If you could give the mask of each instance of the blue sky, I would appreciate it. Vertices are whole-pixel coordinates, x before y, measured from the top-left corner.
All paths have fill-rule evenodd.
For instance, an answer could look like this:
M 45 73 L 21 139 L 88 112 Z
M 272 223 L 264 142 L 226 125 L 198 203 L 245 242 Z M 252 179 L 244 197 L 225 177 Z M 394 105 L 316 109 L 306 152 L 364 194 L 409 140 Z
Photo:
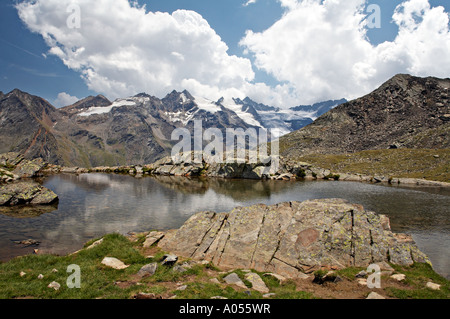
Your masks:
M 294 8 L 289 3 L 298 0 L 260 0 L 245 6 L 246 0 L 229 0 L 225 1 L 207 0 L 139 0 L 137 6 L 146 5 L 146 12 L 167 12 L 166 21 L 178 10 L 191 10 L 201 15 L 188 18 L 196 20 L 195 27 L 206 32 L 198 40 L 209 41 L 212 48 L 223 43 L 229 48 L 215 52 L 224 62 L 218 66 L 218 62 L 204 58 L 199 61 L 186 60 L 173 66 L 179 68 L 192 64 L 196 69 L 209 67 L 218 74 L 224 74 L 223 79 L 211 84 L 211 76 L 200 73 L 190 76 L 189 69 L 168 77 L 164 86 L 157 86 L 161 73 L 151 74 L 155 64 L 147 65 L 144 60 L 145 50 L 160 47 L 162 43 L 149 44 L 140 50 L 139 57 L 147 68 L 145 73 L 137 77 L 129 72 L 123 74 L 92 63 L 93 56 L 112 57 L 113 53 L 100 54 L 101 48 L 86 47 L 87 43 L 92 44 L 97 39 L 89 39 L 79 43 L 87 52 L 82 60 L 76 60 L 69 54 L 50 54 L 51 47 L 66 50 L 75 38 L 65 41 L 64 32 L 53 37 L 57 43 L 51 43 L 43 38 L 49 24 L 61 14 L 64 18 L 68 13 L 62 10 L 51 12 L 50 6 L 43 9 L 49 11 L 37 17 L 41 20 L 37 22 L 31 18 L 37 8 L 23 7 L 24 16 L 20 18 L 15 4 L 25 1 L 0 1 L 0 90 L 5 93 L 17 88 L 42 97 L 55 104 L 64 103 L 56 100 L 62 92 L 73 99 L 85 97 L 89 95 L 104 94 L 112 99 L 142 90 L 161 97 L 172 89 L 184 89 L 183 85 L 207 97 L 214 98 L 221 94 L 247 95 L 260 102 L 289 106 L 331 98 L 352 98 L 368 92 L 397 72 L 412 71 L 422 76 L 426 75 L 445 76 L 450 70 L 436 70 L 405 56 L 417 25 L 412 28 L 405 23 L 404 29 L 411 33 L 407 40 L 396 42 L 400 26 L 392 20 L 395 9 L 399 4 L 410 2 L 418 7 L 428 1 L 429 6 L 418 15 L 414 13 L 414 23 L 419 24 L 428 12 L 444 19 L 450 10 L 450 3 L 446 0 L 367 0 L 364 5 L 377 4 L 381 10 L 381 28 L 366 28 L 367 42 L 353 43 L 357 34 L 348 34 L 339 42 L 330 41 L 329 49 L 325 42 L 328 38 L 320 32 L 322 41 L 298 40 L 302 34 L 315 34 L 317 28 L 309 30 L 313 23 L 322 24 L 321 15 L 307 24 L 301 22 L 302 13 L 312 10 L 326 9 L 328 15 L 333 9 L 316 0 L 315 8 L 298 5 Z M 329 63 L 333 58 L 329 51 L 338 50 L 343 46 L 353 51 L 338 57 L 346 61 L 348 56 L 368 53 L 364 60 L 348 61 L 349 67 L 362 68 L 366 77 L 339 71 L 341 63 Z M 198 33 L 186 34 L 183 24 L 174 31 L 177 37 L 187 36 L 175 53 L 185 56 L 199 56 L 196 51 L 182 52 L 191 40 L 196 41 Z M 425 36 L 436 41 L 427 47 L 439 46 L 438 40 L 444 44 L 438 58 L 449 56 L 447 36 L 442 39 Z M 330 39 L 337 38 L 331 33 L 349 20 L 342 18 L 330 23 Z M 90 31 L 86 23 L 80 28 L 80 34 L 87 39 Z M 90 14 L 81 0 L 81 21 Z M 374 56 L 388 55 L 391 60 L 384 65 Z M 139 85 L 150 75 L 155 77 L 155 81 L 143 86 Z M 393 46 L 388 51 L 380 45 L 387 41 Z M 202 18 L 209 24 L 210 30 L 200 25 Z M 341 5 L 337 10 L 336 16 L 347 14 L 350 10 L 340 12 Z M 128 82 L 114 87 L 120 79 L 127 79 Z M 97 7 L 96 16 L 100 22 L 102 12 Z M 316 76 L 309 81 L 305 70 Z M 342 80 L 349 83 L 341 88 L 330 88 L 341 85 Z M 293 52 L 283 62 L 284 52 Z M 374 71 L 383 70 L 382 74 L 370 76 Z M 110 6 L 103 9 L 105 16 L 109 14 Z M 443 13 L 432 9 L 442 5 Z M 87 70 L 93 71 L 94 75 L 82 74 Z M 350 82 L 356 79 L 362 79 L 355 85 Z M 426 29 L 420 36 L 434 31 Z M 77 0 L 67 0 L 66 3 L 77 3 Z M 246 30 L 251 30 L 252 34 L 246 37 Z M 366 53 L 376 48 L 380 52 Z M 152 60 L 158 60 L 158 55 L 152 55 Z M 169 38 L 174 35 L 168 32 L 165 37 Z M 153 40 L 143 36 L 142 40 L 149 41 Z M 448 34 L 448 24 L 443 33 Z M 210 48 L 203 43 L 203 50 Z M 310 57 L 317 61 L 309 63 Z M 219 36 L 219 40 L 214 37 L 214 32 Z M 54 22 L 56 29 L 61 26 Z M 137 37 L 136 46 L 141 42 Z M 142 21 L 147 18 L 141 14 Z M 410 65 L 403 64 L 410 60 Z M 352 90 L 357 85 L 359 90 Z M 128 85 L 134 81 L 136 85 Z M 118 47 L 122 45 L 118 40 Z

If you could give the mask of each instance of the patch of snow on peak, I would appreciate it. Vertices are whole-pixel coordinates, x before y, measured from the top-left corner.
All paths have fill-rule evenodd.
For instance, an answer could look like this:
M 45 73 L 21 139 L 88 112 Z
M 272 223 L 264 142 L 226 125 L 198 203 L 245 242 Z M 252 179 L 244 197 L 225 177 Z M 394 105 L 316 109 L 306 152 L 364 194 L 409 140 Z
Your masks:
M 190 101 L 190 99 L 188 99 L 184 93 L 181 93 L 180 98 L 181 96 L 182 103 L 184 104 Z
M 224 107 L 232 111 L 237 114 L 239 118 L 240 118 L 249 125 L 259 127 L 263 127 L 260 122 L 257 121 L 252 114 L 243 111 L 243 104 L 240 104 L 236 103 L 235 99 L 224 98 L 222 102 L 221 103 Z
M 111 112 L 112 109 L 116 107 L 128 106 L 132 106 L 136 105 L 136 102 L 128 100 L 115 100 L 110 106 L 104 107 L 92 107 L 90 108 L 86 111 L 79 114 L 77 115 L 80 116 L 85 117 L 98 114 L 103 114 Z
M 197 105 L 199 109 L 204 110 L 211 113 L 215 113 L 221 111 L 220 107 L 216 105 L 214 101 L 201 97 L 194 97 L 194 101 L 196 105 Z

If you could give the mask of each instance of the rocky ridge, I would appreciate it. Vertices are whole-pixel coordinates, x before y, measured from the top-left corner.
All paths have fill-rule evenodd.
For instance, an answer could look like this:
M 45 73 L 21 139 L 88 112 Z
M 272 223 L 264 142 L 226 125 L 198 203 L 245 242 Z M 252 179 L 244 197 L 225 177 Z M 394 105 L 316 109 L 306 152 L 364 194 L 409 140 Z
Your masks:
M 439 149 L 450 148 L 450 102 L 449 97 L 450 79 L 440 79 L 432 77 L 423 78 L 402 74 L 398 74 L 371 93 L 358 99 L 342 104 L 323 115 L 310 125 L 297 131 L 284 136 L 280 140 L 281 155 L 292 158 L 312 153 L 335 154 L 353 153 L 358 151 L 397 148 L 416 148 Z

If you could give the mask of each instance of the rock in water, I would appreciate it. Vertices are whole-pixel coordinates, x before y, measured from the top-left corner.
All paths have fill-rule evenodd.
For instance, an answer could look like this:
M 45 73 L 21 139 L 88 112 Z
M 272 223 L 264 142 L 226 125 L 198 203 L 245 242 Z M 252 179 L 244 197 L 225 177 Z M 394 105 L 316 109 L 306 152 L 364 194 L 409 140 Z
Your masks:
M 25 205 L 29 204 L 34 205 L 49 205 L 54 203 L 58 200 L 58 196 L 53 192 L 37 183 L 29 181 L 21 181 L 0 186 L 0 206 L 6 206 Z
M 235 209 L 228 213 L 201 212 L 193 216 L 178 230 L 167 235 L 157 245 L 164 250 L 175 253 L 182 257 L 209 261 L 222 269 L 254 269 L 261 272 L 273 272 L 288 278 L 303 278 L 305 273 L 309 273 L 321 267 L 328 267 L 336 269 L 353 266 L 366 267 L 373 263 L 389 261 L 401 265 L 410 265 L 414 262 L 429 262 L 427 257 L 418 249 L 411 238 L 392 233 L 386 220 L 388 217 L 364 210 L 362 206 L 350 203 L 341 199 L 324 199 L 301 202 L 289 202 L 270 206 L 260 205 Z

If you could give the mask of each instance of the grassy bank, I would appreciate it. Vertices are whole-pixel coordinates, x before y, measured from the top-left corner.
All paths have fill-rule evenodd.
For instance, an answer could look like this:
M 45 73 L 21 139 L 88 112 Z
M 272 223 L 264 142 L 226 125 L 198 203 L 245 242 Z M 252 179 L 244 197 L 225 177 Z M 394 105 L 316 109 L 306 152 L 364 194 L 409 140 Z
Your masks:
M 154 246 L 145 249 L 141 246 L 145 236 L 132 241 L 122 235 L 112 234 L 104 237 L 102 244 L 89 249 L 84 249 L 74 254 L 66 256 L 34 255 L 16 258 L 6 263 L 0 264 L 0 299 L 30 298 L 39 299 L 129 299 L 141 293 L 152 294 L 157 298 L 206 299 L 217 296 L 233 299 L 262 299 L 264 294 L 252 289 L 251 284 L 244 279 L 246 270 L 234 270 L 244 281 L 248 288 L 244 289 L 224 283 L 223 278 L 231 272 L 223 272 L 210 264 L 195 263 L 181 259 L 178 264 L 189 263 L 184 272 L 180 272 L 172 267 L 162 265 L 160 261 L 164 253 Z M 258 273 L 272 294 L 270 298 L 286 299 L 337 298 L 355 299 L 367 297 L 371 290 L 357 283 L 354 275 L 362 269 L 350 268 L 336 272 L 342 278 L 339 282 L 322 285 L 314 284 L 311 279 L 279 281 L 273 277 Z M 450 298 L 450 282 L 435 273 L 428 265 L 418 264 L 408 268 L 396 267 L 394 271 L 406 274 L 406 281 L 399 283 L 383 276 L 383 288 L 376 291 L 388 298 Z M 67 266 L 77 264 L 81 270 L 81 288 L 68 289 L 66 282 L 71 273 L 67 273 Z M 115 270 L 100 263 L 105 256 L 118 258 L 130 267 L 123 270 Z M 152 262 L 158 262 L 157 272 L 151 276 L 142 278 L 136 275 L 141 267 Z M 442 289 L 436 292 L 424 286 L 429 281 L 440 284 Z M 62 286 L 57 290 L 47 287 L 52 282 L 57 282 Z M 93 241 L 86 244 L 87 248 Z
M 393 177 L 402 178 L 416 178 L 446 182 L 450 182 L 450 149 L 435 150 L 433 149 L 393 149 L 391 150 L 372 150 L 349 154 L 332 155 L 328 154 L 317 154 L 307 155 L 293 159 L 298 161 L 307 162 L 315 166 L 325 168 L 335 172 L 364 174 L 364 175 Z

